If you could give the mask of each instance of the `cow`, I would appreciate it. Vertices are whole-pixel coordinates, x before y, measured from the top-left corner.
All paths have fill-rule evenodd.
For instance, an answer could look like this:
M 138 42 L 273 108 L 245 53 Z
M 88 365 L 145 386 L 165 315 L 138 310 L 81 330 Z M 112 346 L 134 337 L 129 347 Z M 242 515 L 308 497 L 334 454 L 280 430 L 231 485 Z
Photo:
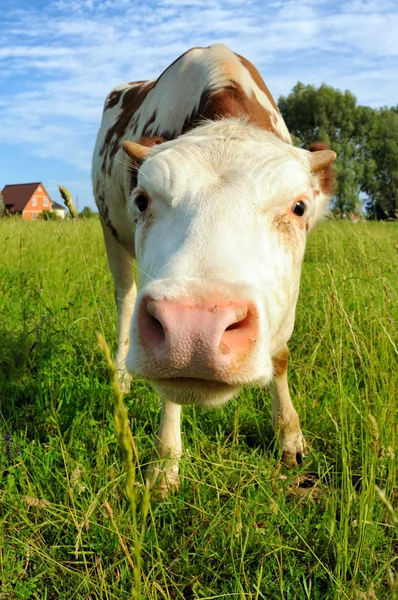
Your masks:
M 272 420 L 279 437 L 283 460 L 289 467 L 301 463 L 306 450 L 297 412 L 292 404 L 287 380 L 288 354 L 287 344 L 293 332 L 300 277 L 307 235 L 324 213 L 333 190 L 334 152 L 318 145 L 307 151 L 293 146 L 290 134 L 266 85 L 255 67 L 246 59 L 220 43 L 206 48 L 193 48 L 174 61 L 156 80 L 123 84 L 115 88 L 106 99 L 93 159 L 93 187 L 102 225 L 109 264 L 113 276 L 118 312 L 118 348 L 116 357 L 122 385 L 128 390 L 131 374 L 149 379 L 162 397 L 161 423 L 156 441 L 156 456 L 148 473 L 148 483 L 162 494 L 179 486 L 178 464 L 182 451 L 180 424 L 181 407 L 187 403 L 211 408 L 224 404 L 245 385 L 270 385 L 272 389 Z M 133 260 L 137 263 L 138 294 L 133 272 Z

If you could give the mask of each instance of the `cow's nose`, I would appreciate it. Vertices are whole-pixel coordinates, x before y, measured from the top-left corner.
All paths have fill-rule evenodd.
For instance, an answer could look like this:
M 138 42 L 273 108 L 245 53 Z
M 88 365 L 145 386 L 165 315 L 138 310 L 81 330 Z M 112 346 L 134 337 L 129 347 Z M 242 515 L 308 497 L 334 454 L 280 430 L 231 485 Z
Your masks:
M 185 299 L 180 301 L 163 299 L 157 300 L 147 298 L 143 300 L 138 321 L 139 332 L 142 343 L 155 359 L 157 363 L 167 370 L 169 376 L 216 378 L 227 371 L 256 343 L 257 321 L 253 304 L 246 301 L 207 299 L 199 304 Z

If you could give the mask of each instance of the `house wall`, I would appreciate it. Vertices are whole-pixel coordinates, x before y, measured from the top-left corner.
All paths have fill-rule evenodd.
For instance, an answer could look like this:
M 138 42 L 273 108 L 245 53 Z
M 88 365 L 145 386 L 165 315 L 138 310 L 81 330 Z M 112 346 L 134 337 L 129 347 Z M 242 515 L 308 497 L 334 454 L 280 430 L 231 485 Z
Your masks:
M 42 185 L 39 185 L 35 192 L 30 199 L 22 213 L 23 220 L 33 220 L 39 216 L 43 210 L 51 210 L 51 201 Z M 45 201 L 47 198 L 47 205 L 45 205 Z M 34 200 L 36 200 L 36 204 L 35 206 Z
M 65 210 L 63 209 L 56 209 L 55 207 L 54 211 L 57 215 L 59 217 L 62 219 L 66 218 L 65 217 Z

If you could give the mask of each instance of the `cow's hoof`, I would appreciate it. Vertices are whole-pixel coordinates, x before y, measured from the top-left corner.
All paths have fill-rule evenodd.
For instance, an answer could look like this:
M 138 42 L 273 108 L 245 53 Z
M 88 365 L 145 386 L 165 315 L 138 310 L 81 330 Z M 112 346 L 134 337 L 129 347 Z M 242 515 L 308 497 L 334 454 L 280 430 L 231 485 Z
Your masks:
M 284 452 L 282 458 L 282 460 L 283 464 L 284 464 L 290 468 L 298 466 L 302 463 L 304 458 L 304 454 L 299 452 L 292 454 Z
M 180 486 L 178 471 L 164 469 L 157 467 L 151 467 L 147 474 L 146 483 L 148 487 L 152 490 L 153 495 L 163 500 L 167 495 L 172 494 L 178 491 Z
M 282 461 L 286 466 L 291 467 L 295 467 L 301 465 L 306 454 L 305 453 L 306 446 L 305 441 L 301 432 L 292 436 L 286 436 L 283 441 L 282 452 Z

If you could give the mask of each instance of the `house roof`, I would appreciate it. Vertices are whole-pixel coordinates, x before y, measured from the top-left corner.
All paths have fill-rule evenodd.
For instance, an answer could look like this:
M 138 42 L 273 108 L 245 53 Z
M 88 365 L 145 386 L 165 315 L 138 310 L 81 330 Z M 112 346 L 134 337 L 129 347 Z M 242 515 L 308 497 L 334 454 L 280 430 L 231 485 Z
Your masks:
M 52 202 L 52 210 L 66 210 L 65 207 L 66 206 L 63 206 L 53 201 Z
M 6 185 L 2 192 L 4 206 L 16 212 L 22 212 L 39 185 L 42 185 L 40 181 L 35 183 L 20 184 L 10 185 Z

